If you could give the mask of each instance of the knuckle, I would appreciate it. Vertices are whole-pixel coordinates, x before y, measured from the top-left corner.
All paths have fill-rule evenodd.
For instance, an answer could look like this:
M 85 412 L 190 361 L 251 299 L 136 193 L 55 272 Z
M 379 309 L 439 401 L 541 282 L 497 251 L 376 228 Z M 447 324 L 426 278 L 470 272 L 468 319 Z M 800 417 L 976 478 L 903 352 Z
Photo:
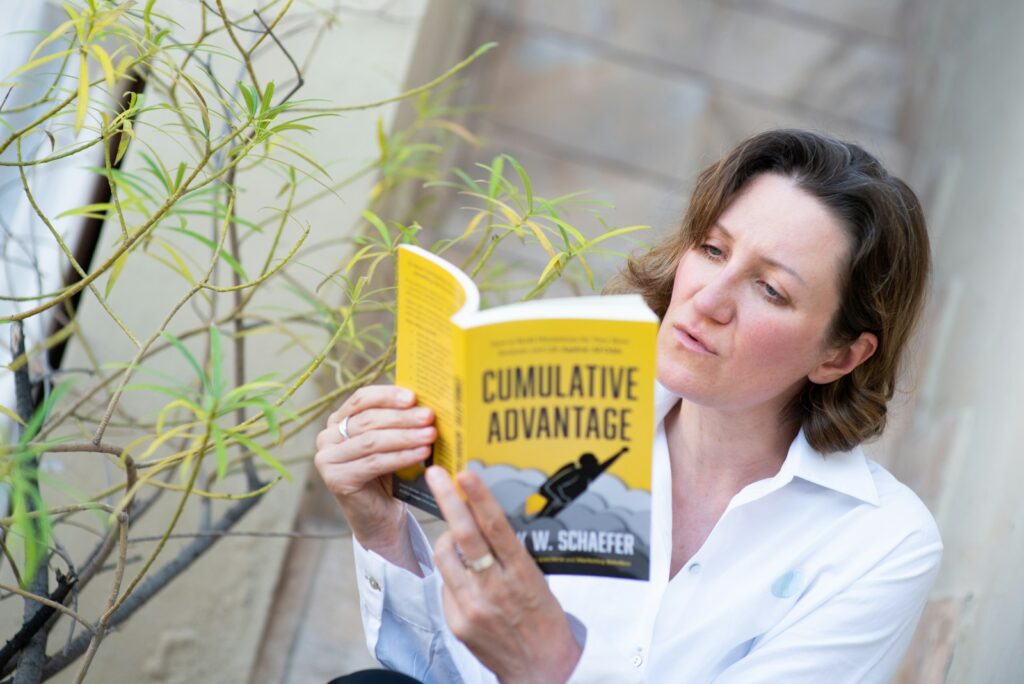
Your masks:
M 375 453 L 381 448 L 381 439 L 378 433 L 374 431 L 367 431 L 369 432 L 362 433 L 354 438 L 361 441 L 360 445 L 366 452 Z

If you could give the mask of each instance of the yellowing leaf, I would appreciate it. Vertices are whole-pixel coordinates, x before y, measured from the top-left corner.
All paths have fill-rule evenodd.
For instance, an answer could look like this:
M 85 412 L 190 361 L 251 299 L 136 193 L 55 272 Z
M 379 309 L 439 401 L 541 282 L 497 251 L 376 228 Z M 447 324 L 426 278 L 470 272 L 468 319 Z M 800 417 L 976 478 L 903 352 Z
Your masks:
M 105 298 L 109 298 L 113 288 L 125 265 L 127 260 L 128 252 L 126 252 L 115 260 L 108 278 L 104 296 Z
M 131 120 L 129 118 L 125 118 L 123 127 L 119 138 L 117 151 L 113 162 L 115 165 L 119 163 L 127 150 L 130 139 L 134 136 Z
M 531 220 L 527 220 L 526 223 L 533 233 L 536 238 L 541 244 L 549 256 L 554 256 L 556 253 L 552 245 L 544 233 L 542 228 L 535 222 Z
M 42 41 L 35 47 L 29 56 L 28 61 L 30 64 L 44 47 L 55 40 L 66 31 L 74 23 L 71 19 L 61 24 L 55 29 Z
M 78 87 L 78 99 L 74 129 L 76 133 L 80 132 L 84 124 L 86 114 L 88 109 L 89 87 L 89 79 L 88 64 L 86 54 L 83 52 L 80 57 L 80 71 Z
M 2 414 L 13 420 L 23 426 L 25 425 L 24 421 L 17 415 L 18 414 L 5 406 L 0 405 L 0 414 Z
M 483 218 L 487 215 L 485 211 L 480 211 L 471 219 L 462 235 L 461 234 L 460 240 L 468 237 L 475 232 Z
M 104 73 L 105 79 L 112 92 L 116 83 L 116 76 L 114 67 L 107 52 L 98 44 L 91 44 L 88 49 L 95 55 Z

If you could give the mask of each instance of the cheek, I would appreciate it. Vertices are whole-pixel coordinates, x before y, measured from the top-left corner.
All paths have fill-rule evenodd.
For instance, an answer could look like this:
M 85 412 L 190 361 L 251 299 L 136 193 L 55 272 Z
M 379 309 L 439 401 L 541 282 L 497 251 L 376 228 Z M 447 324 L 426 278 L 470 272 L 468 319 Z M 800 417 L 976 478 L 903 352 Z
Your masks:
M 761 366 L 768 373 L 774 368 L 783 373 L 790 370 L 803 374 L 816 364 L 818 332 L 798 322 L 791 323 L 768 317 L 762 317 L 749 322 L 743 348 L 747 350 L 747 362 Z

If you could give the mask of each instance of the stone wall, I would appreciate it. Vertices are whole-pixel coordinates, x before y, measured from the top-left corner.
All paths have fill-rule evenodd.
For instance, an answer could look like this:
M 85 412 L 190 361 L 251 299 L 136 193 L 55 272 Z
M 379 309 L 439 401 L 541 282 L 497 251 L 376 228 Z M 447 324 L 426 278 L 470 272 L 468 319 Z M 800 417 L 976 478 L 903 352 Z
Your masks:
M 1018 86 L 1024 49 L 1019 36 L 1024 23 L 1024 5 L 1014 0 L 967 3 L 944 0 L 916 3 L 906 105 L 902 122 L 910 161 L 910 182 L 921 192 L 929 223 L 935 264 L 932 300 L 920 341 L 922 351 L 915 376 L 917 394 L 907 408 L 903 434 L 891 450 L 893 472 L 919 490 L 936 515 L 946 547 L 942 569 L 908 663 L 920 668 L 907 682 L 1012 682 L 1024 678 L 1024 653 L 1019 646 L 1024 629 L 1024 586 L 1019 577 L 1024 561 L 1024 507 L 1018 484 L 1024 480 L 1024 286 L 1019 263 L 1024 253 L 1024 172 L 1018 160 L 1024 147 L 1024 95 Z

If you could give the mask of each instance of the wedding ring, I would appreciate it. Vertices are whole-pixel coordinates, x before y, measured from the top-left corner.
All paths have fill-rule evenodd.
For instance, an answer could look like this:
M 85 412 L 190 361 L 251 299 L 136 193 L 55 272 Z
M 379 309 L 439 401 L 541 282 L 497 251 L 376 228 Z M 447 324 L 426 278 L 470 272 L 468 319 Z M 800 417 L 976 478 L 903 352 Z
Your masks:
M 343 440 L 347 440 L 352 439 L 348 432 L 348 424 L 349 416 L 345 416 L 342 421 L 338 425 L 338 430 Z
M 495 557 L 489 552 L 483 556 L 475 560 L 462 559 L 466 568 L 473 572 L 477 573 L 482 572 L 492 566 L 495 562 Z

